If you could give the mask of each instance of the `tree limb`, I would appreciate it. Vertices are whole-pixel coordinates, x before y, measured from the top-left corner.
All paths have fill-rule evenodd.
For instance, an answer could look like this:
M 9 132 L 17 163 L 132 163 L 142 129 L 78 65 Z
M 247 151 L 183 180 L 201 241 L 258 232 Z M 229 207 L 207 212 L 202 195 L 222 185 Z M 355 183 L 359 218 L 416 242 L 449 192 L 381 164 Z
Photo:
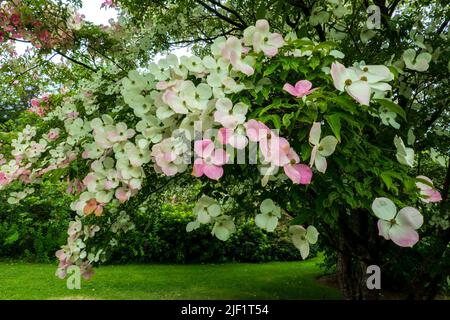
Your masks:
M 53 51 L 67 59 L 72 62 L 78 65 L 83 66 L 83 67 L 88 69 L 94 72 L 96 72 L 98 71 L 94 68 L 86 64 L 71 57 L 63 53 L 57 49 L 52 49 Z
M 303 0 L 291 0 L 287 2 L 293 6 L 300 8 L 304 15 L 308 18 L 311 16 L 311 10 L 306 4 Z M 326 41 L 326 38 L 325 33 L 323 29 L 320 25 L 318 25 L 314 27 L 319 37 L 320 41 Z
M 215 9 L 204 2 L 200 0 L 195 0 L 195 1 L 206 9 L 214 14 L 219 18 L 240 29 L 240 30 L 244 30 L 246 27 L 246 26 L 242 24 L 237 22 L 230 18 L 222 14 Z
M 241 22 L 243 26 L 247 27 L 247 24 L 239 14 L 236 10 L 230 8 L 220 3 L 220 1 L 211 0 L 207 0 L 210 2 L 218 6 L 228 12 L 232 14 Z

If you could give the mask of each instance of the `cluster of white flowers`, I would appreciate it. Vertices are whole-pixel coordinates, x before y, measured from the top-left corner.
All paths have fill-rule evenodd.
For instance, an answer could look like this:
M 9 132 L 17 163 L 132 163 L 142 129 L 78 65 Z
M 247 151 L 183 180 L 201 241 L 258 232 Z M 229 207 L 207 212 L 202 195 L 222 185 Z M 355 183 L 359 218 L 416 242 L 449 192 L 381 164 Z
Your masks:
M 199 228 L 201 224 L 213 224 L 212 232 L 211 233 L 221 240 L 225 242 L 236 229 L 235 225 L 232 218 L 228 215 L 222 214 L 222 210 L 220 206 L 216 200 L 204 195 L 198 200 L 193 210 L 193 211 L 196 216 L 196 220 L 188 223 L 186 230 L 189 232 Z
M 62 276 L 70 263 L 82 265 L 86 274 L 90 273 L 91 264 L 99 259 L 100 251 L 87 253 L 82 235 L 95 236 L 96 227 L 82 228 L 80 218 L 92 214 L 99 216 L 107 210 L 127 201 L 141 189 L 145 178 L 144 166 L 152 165 L 156 172 L 169 176 L 186 171 L 194 158 L 192 174 L 197 177 L 206 176 L 211 179 L 220 179 L 224 173 L 223 167 L 233 156 L 226 146 L 241 150 L 252 144 L 258 147 L 260 169 L 265 172 L 261 180 L 263 187 L 281 167 L 288 179 L 297 184 L 310 184 L 312 176 L 312 165 L 323 174 L 327 168 L 327 158 L 335 151 L 338 141 L 334 136 L 321 137 L 321 123 L 315 122 L 308 137 L 312 148 L 310 166 L 300 163 L 300 157 L 285 138 L 281 137 L 263 123 L 247 117 L 252 107 L 242 101 L 233 101 L 235 94 L 249 89 L 242 79 L 254 75 L 257 58 L 269 59 L 275 56 L 284 44 L 284 38 L 278 33 L 270 33 L 267 20 L 260 20 L 245 30 L 242 40 L 234 36 L 217 38 L 211 46 L 211 54 L 202 58 L 195 56 L 179 58 L 172 54 L 143 69 L 129 71 L 128 76 L 104 94 L 120 93 L 121 99 L 114 110 L 130 109 L 123 121 L 123 111 L 116 119 L 107 114 L 95 118 L 89 115 L 98 114 L 98 106 L 92 92 L 100 88 L 100 82 L 86 87 L 82 94 L 66 98 L 63 104 L 47 114 L 43 119 L 63 121 L 63 128 L 53 128 L 35 141 L 36 129 L 28 125 L 12 143 L 14 160 L 7 162 L 0 158 L 0 188 L 18 179 L 28 182 L 35 181 L 47 172 L 69 165 L 79 154 L 89 164 L 89 172 L 80 181 L 70 182 L 71 190 L 78 190 L 79 196 L 70 206 L 81 217 L 70 223 L 68 244 L 57 253 L 62 265 L 58 270 Z M 339 91 L 345 91 L 361 104 L 368 105 L 372 98 L 383 98 L 391 88 L 388 82 L 394 77 L 386 66 L 358 65 L 347 68 L 336 61 L 329 70 L 335 86 Z M 203 195 L 194 209 L 196 220 L 188 224 L 187 230 L 191 231 L 203 224 L 212 224 L 212 234 L 222 240 L 227 240 L 236 228 L 232 218 L 224 213 L 216 200 Z M 255 218 L 256 225 L 270 232 L 277 226 L 282 210 L 267 198 L 261 205 L 259 214 Z M 304 257 L 308 256 L 309 246 L 317 241 L 317 232 L 311 225 L 307 230 L 299 226 L 290 230 L 294 241 Z M 306 101 L 308 95 L 318 90 L 308 80 L 299 80 L 295 85 L 287 84 L 282 88 L 294 97 Z M 124 211 L 111 227 L 111 232 L 128 231 L 133 227 Z M 401 158 L 406 165 L 411 163 L 409 151 L 399 143 L 397 147 L 402 147 Z M 383 122 L 396 126 L 396 121 L 384 116 Z M 12 202 L 22 199 L 24 194 L 11 195 Z M 341 58 L 343 54 L 335 50 L 330 55 Z M 290 53 L 296 55 L 311 55 L 306 51 Z M 81 99 L 83 110 L 77 108 Z
M 92 262 L 98 260 L 98 253 L 87 253 L 85 241 L 81 236 L 87 231 L 81 228 L 81 218 L 91 214 L 101 216 L 107 207 L 113 208 L 126 201 L 141 189 L 145 175 L 143 166 L 151 162 L 156 172 L 169 176 L 186 171 L 194 154 L 193 175 L 199 177 L 204 175 L 211 179 L 219 179 L 223 174 L 222 166 L 232 157 L 225 150 L 226 144 L 238 149 L 244 149 L 251 141 L 260 145 L 261 161 L 272 167 L 283 167 L 286 174 L 295 183 L 309 184 L 313 172 L 307 166 L 299 163 L 299 158 L 286 139 L 280 137 L 262 123 L 246 119 L 250 106 L 242 102 L 233 102 L 229 97 L 246 89 L 241 77 L 254 75 L 256 59 L 258 52 L 268 58 L 275 56 L 284 44 L 284 38 L 278 33 L 270 33 L 267 20 L 259 20 L 255 25 L 245 30 L 243 38 L 232 37 L 216 39 L 211 47 L 211 54 L 202 58 L 168 56 L 140 71 L 131 70 L 118 86 L 105 94 L 120 93 L 125 103 L 133 112 L 135 126 L 131 128 L 107 114 L 90 120 L 89 116 L 99 110 L 92 92 L 100 88 L 100 80 L 95 84 L 86 84 L 82 93 L 65 99 L 62 105 L 47 113 L 43 121 L 63 121 L 63 128 L 53 128 L 35 142 L 36 129 L 28 126 L 12 143 L 14 160 L 0 166 L 0 186 L 9 184 L 13 180 L 21 179 L 28 182 L 34 182 L 48 172 L 68 165 L 80 155 L 89 162 L 89 171 L 83 179 L 69 181 L 69 189 L 80 194 L 70 207 L 81 217 L 70 223 L 68 243 L 57 253 L 61 263 L 58 273 L 63 276 L 68 265 L 75 263 L 83 266 L 85 274 L 89 274 Z M 187 226 L 191 231 L 203 223 L 212 223 L 212 234 L 222 240 L 228 239 L 235 229 L 233 218 L 224 214 L 214 200 L 205 196 L 199 202 L 194 210 L 198 219 Z M 270 212 L 263 208 L 262 214 L 257 217 L 258 225 L 270 231 L 276 226 Z M 130 230 L 129 220 L 122 218 L 110 228 L 113 232 Z M 10 196 L 13 203 L 24 197 L 25 193 Z M 89 237 L 95 235 L 96 227 L 89 231 Z M 209 135 L 208 139 L 198 139 L 198 133 L 202 137 Z M 84 109 L 79 109 L 80 101 Z M 191 153 L 192 144 L 195 152 Z

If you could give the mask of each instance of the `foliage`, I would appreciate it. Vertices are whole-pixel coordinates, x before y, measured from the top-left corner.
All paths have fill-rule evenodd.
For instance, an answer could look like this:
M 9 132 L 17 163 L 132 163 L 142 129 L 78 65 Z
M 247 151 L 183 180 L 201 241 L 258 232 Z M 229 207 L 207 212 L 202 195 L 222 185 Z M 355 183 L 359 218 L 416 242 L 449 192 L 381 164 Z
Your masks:
M 135 216 L 133 221 L 137 227 L 127 235 L 125 240 L 120 241 L 111 258 L 110 262 L 131 263 L 129 262 L 152 263 L 158 262 L 167 263 L 190 263 L 249 262 L 287 261 L 298 260 L 299 254 L 284 235 L 284 233 L 278 232 L 274 234 L 265 232 L 256 227 L 252 221 L 242 224 L 225 244 L 211 235 L 211 230 L 204 226 L 196 232 L 186 234 L 186 225 L 192 218 L 191 208 L 181 204 L 165 204 L 159 211 L 151 213 L 143 212 Z
M 200 232 L 185 235 L 186 224 L 192 219 L 192 205 L 164 203 L 152 206 L 148 211 L 139 210 L 134 216 L 135 229 L 127 234 L 114 248 L 109 263 L 190 263 L 247 262 L 291 261 L 299 258 L 298 252 L 290 243 L 283 233 L 278 231 L 274 234 L 263 232 L 250 221 L 242 225 L 225 245 L 211 235 L 210 230 L 204 226 Z M 0 228 L 1 258 L 38 262 L 54 262 L 54 253 L 67 237 L 68 221 L 72 213 L 67 208 L 67 203 L 71 201 L 71 196 L 66 194 L 66 183 L 54 183 L 45 182 L 33 196 L 29 196 L 18 205 L 9 205 L 6 198 L 1 199 L 0 209 L 2 213 Z M 169 189 L 168 194 L 175 191 Z
M 35 195 L 28 197 L 19 204 L 10 205 L 5 196 L 1 197 L 0 206 L 0 257 L 11 259 L 19 259 L 28 261 L 45 262 L 50 262 L 54 261 L 54 252 L 67 237 L 66 230 L 68 226 L 68 221 L 72 215 L 66 204 L 72 200 L 65 192 L 66 187 L 64 183 L 54 183 L 46 182 L 40 186 Z
M 324 245 L 337 249 L 337 268 L 342 288 L 351 288 L 344 296 L 351 297 L 367 293 L 357 283 L 344 285 L 342 280 L 363 276 L 354 266 L 386 262 L 385 270 L 393 271 L 398 250 L 379 236 L 406 248 L 399 255 L 416 255 L 418 273 L 409 286 L 412 296 L 432 298 L 445 283 L 449 268 L 448 192 L 450 187 L 448 108 L 448 10 L 443 1 L 384 2 L 375 0 L 380 20 L 374 29 L 366 23 L 367 16 L 358 14 L 367 9 L 368 1 L 278 1 L 268 5 L 266 1 L 143 1 L 139 3 L 121 0 L 114 2 L 123 8 L 119 21 L 121 39 L 114 35 L 114 25 L 104 30 L 91 30 L 89 25 L 68 31 L 86 38 L 86 42 L 71 44 L 71 62 L 85 71 L 71 70 L 76 79 L 74 88 L 51 95 L 42 120 L 7 135 L 5 159 L 0 172 L 3 186 L 14 199 L 32 191 L 16 194 L 7 189 L 18 180 L 26 184 L 41 182 L 41 178 L 67 177 L 80 195 L 71 205 L 79 217 L 70 223 L 68 244 L 58 251 L 60 262 L 59 275 L 64 278 L 66 268 L 73 263 L 80 266 L 85 277 L 92 276 L 92 266 L 105 259 L 117 234 L 131 230 L 134 211 L 126 209 L 145 206 L 150 196 L 175 179 L 180 183 L 193 178 L 186 175 L 188 169 L 201 182 L 194 209 L 195 219 L 187 224 L 187 231 L 201 232 L 205 225 L 210 225 L 212 233 L 220 240 L 232 239 L 244 217 L 255 217 L 257 226 L 271 232 L 286 217 L 293 242 L 305 257 L 317 238 L 316 226 Z M 178 43 L 191 43 L 198 56 L 178 58 L 172 55 L 155 63 L 147 63 L 153 53 L 170 48 Z M 90 60 L 83 56 L 100 33 L 100 48 L 111 42 L 111 57 L 101 54 Z M 239 150 L 256 150 L 252 164 L 226 164 Z M 133 33 L 144 36 L 146 45 L 137 47 Z M 196 137 L 195 121 L 203 125 L 199 132 L 210 136 Z M 425 241 L 417 246 L 420 233 Z

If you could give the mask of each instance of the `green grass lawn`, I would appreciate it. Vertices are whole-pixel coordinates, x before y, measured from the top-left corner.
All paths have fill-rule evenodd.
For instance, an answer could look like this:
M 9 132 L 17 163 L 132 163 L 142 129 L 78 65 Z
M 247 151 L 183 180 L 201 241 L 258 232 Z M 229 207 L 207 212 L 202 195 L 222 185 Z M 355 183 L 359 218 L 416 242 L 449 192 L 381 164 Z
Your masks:
M 66 282 L 54 276 L 55 266 L 46 264 L 8 263 L 4 262 L 0 263 L 0 299 L 198 299 L 202 300 L 207 299 L 340 299 L 339 291 L 317 281 L 320 271 L 317 266 L 318 259 L 313 259 L 308 261 L 298 262 L 278 262 L 259 264 L 236 263 L 212 265 L 136 265 L 102 266 L 96 270 L 96 274 L 91 281 L 82 281 L 81 290 L 69 290 L 66 286 Z

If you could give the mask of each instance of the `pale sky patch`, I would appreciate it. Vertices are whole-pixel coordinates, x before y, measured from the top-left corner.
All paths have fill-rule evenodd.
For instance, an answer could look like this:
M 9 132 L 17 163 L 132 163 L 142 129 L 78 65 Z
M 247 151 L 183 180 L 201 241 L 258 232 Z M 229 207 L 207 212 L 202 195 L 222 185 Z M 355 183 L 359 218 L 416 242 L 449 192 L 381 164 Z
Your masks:
M 117 19 L 117 11 L 113 8 L 101 8 L 103 1 L 101 0 L 83 0 L 83 6 L 79 12 L 85 15 L 85 20 L 93 23 L 97 25 L 109 25 L 109 19 Z

